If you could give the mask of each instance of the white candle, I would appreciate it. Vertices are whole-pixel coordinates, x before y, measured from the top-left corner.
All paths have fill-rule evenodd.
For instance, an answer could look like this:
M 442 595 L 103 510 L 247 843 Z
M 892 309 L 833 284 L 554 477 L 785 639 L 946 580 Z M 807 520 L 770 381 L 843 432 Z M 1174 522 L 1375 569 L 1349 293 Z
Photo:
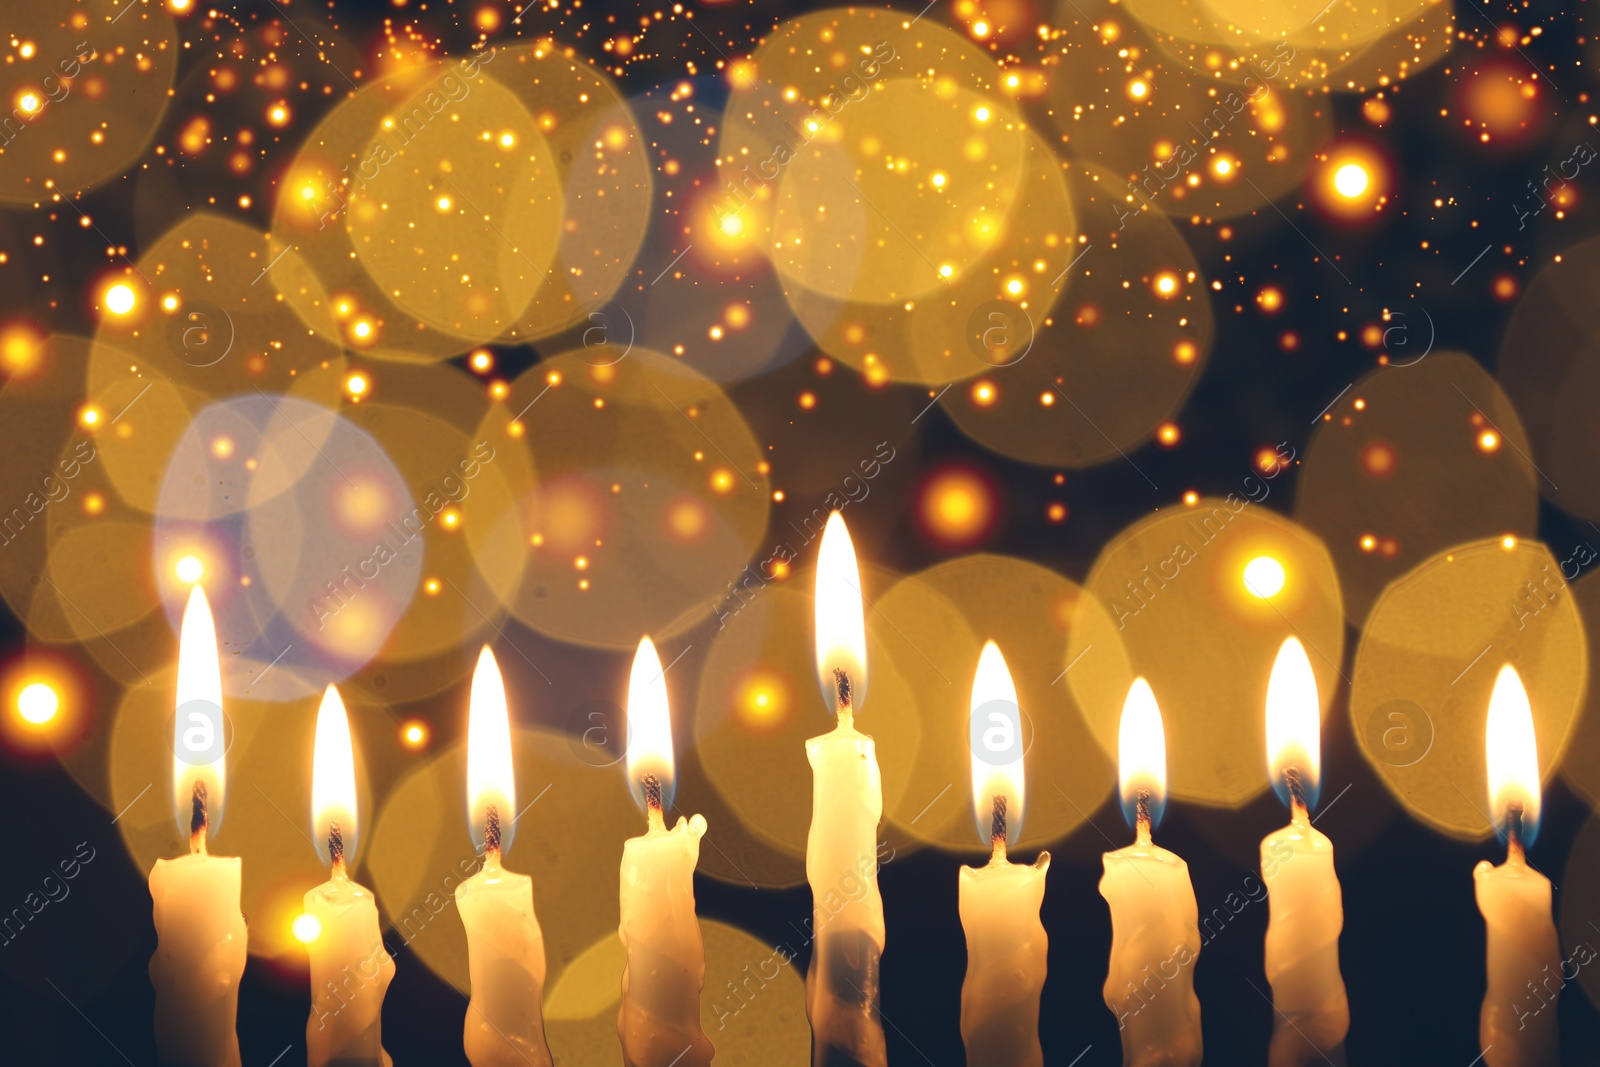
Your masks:
M 1136 844 L 1104 855 L 1104 875 L 1098 888 L 1111 909 L 1113 936 L 1104 1000 L 1119 1020 L 1125 1067 L 1199 1067 L 1202 1055 L 1200 1006 L 1193 990 L 1193 971 L 1200 949 L 1197 903 L 1185 861 L 1151 842 L 1151 832 L 1164 804 L 1166 761 L 1164 731 L 1160 711 L 1148 683 L 1141 677 L 1134 680 L 1123 708 L 1119 732 L 1120 781 L 1124 805 L 1132 808 L 1137 836 Z
M 991 843 L 991 860 L 984 868 L 961 867 L 959 885 L 959 912 L 967 944 L 967 971 L 962 991 L 960 1024 L 969 1067 L 1044 1067 L 1038 1032 L 1040 995 L 1046 978 L 1048 939 L 1039 917 L 1050 856 L 1042 851 L 1034 865 L 1011 864 L 1007 857 L 1007 841 L 1019 835 L 1024 793 L 1021 719 L 1014 684 L 998 647 L 991 641 L 984 646 L 974 680 L 971 702 L 972 773 L 974 804 L 980 820 L 980 835 Z
M 1290 825 L 1267 836 L 1261 843 L 1261 871 L 1269 896 L 1269 923 L 1265 943 L 1265 974 L 1272 987 L 1275 1024 L 1269 1051 L 1269 1067 L 1301 1067 L 1324 1062 L 1344 1041 L 1350 1023 L 1347 996 L 1339 966 L 1338 941 L 1343 922 L 1341 889 L 1336 875 L 1331 841 L 1311 825 L 1307 808 L 1316 798 L 1320 773 L 1320 703 L 1310 662 L 1298 639 L 1291 637 L 1284 642 L 1269 680 L 1266 707 L 1268 760 L 1275 778 L 1288 797 L 1291 808 Z
M 707 1067 L 715 1050 L 700 1027 L 700 999 L 705 969 L 703 941 L 695 909 L 693 876 L 706 823 L 699 813 L 667 830 L 662 807 L 670 803 L 674 770 L 670 714 L 662 666 L 653 644 L 645 637 L 640 643 L 632 667 L 628 697 L 627 769 L 629 780 L 638 783 L 647 815 L 647 833 L 625 841 L 620 874 L 620 935 L 627 952 L 618 1029 L 625 1067 Z
M 879 1018 L 879 971 L 885 936 L 882 902 L 877 882 L 877 827 L 882 815 L 882 786 L 873 739 L 855 729 L 852 720 L 865 690 L 865 640 L 859 574 L 851 541 L 839 512 L 831 513 L 819 544 L 815 607 L 817 664 L 824 692 L 834 697 L 838 716 L 834 731 L 806 741 L 807 756 L 814 773 L 813 815 L 807 842 L 806 869 L 813 897 L 813 957 L 807 975 L 807 1013 L 813 1029 L 813 1063 L 820 1067 L 842 1062 L 869 1067 L 886 1067 L 885 1039 Z
M 204 592 L 197 586 L 192 590 L 181 625 L 177 683 L 173 773 L 175 810 L 190 836 L 190 853 L 173 860 L 157 859 L 149 878 L 158 946 L 149 966 L 155 993 L 155 1036 L 163 1062 L 208 1067 L 238 1067 L 241 1060 L 236 1030 L 237 994 L 247 955 L 247 931 L 240 907 L 242 866 L 239 858 L 211 856 L 206 851 L 207 830 L 220 820 L 225 787 L 222 687 L 214 623 Z
M 308 942 L 312 1004 L 307 1026 L 307 1067 L 390 1067 L 391 1059 L 381 1045 L 381 1003 L 396 968 L 382 940 L 374 894 L 348 877 L 346 857 L 355 857 L 358 831 L 353 749 L 346 712 L 335 686 L 327 686 L 317 717 L 313 757 L 312 804 L 315 841 L 326 843 L 331 872 L 328 881 L 304 894 L 304 913 L 315 920 L 315 935 Z
M 1528 696 L 1515 669 L 1507 663 L 1497 677 L 1490 702 L 1486 732 L 1486 750 L 1490 803 L 1509 846 L 1506 863 L 1497 867 L 1484 860 L 1474 870 L 1476 898 L 1487 928 L 1487 986 L 1480 1017 L 1480 1047 L 1488 1067 L 1554 1067 L 1560 1060 L 1556 1012 L 1528 1010 L 1530 991 L 1536 992 L 1547 975 L 1562 973 L 1559 943 L 1552 916 L 1551 882 L 1527 864 L 1524 849 L 1536 833 L 1541 797 L 1535 730 Z
M 468 798 L 473 833 L 483 832 L 483 868 L 456 888 L 455 899 L 467 935 L 471 996 L 465 1021 L 464 1048 L 472 1067 L 551 1067 L 552 1059 L 544 1034 L 542 1000 L 546 963 L 542 933 L 534 911 L 531 877 L 505 870 L 501 864 L 502 848 L 509 846 L 513 823 L 501 817 L 515 814 L 515 788 L 511 758 L 511 734 L 504 684 L 491 650 L 483 647 L 472 680 L 467 747 Z

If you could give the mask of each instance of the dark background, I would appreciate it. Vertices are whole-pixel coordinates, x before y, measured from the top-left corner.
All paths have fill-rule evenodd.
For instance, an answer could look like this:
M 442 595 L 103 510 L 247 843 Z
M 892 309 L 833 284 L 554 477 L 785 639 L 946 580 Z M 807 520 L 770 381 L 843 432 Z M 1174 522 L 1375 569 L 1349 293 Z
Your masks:
M 1212 297 L 1219 329 L 1210 364 L 1182 413 L 1182 448 L 1143 447 L 1131 456 L 1163 490 L 1156 491 L 1127 464 L 1114 461 L 1051 484 L 1052 471 L 1010 462 L 974 447 L 936 407 L 917 423 L 924 469 L 953 458 L 978 464 L 1004 488 L 1004 515 L 985 548 L 1038 561 L 1080 581 L 1112 534 L 1188 489 L 1226 495 L 1262 444 L 1286 441 L 1303 452 L 1313 416 L 1381 354 L 1359 343 L 1360 327 L 1410 299 L 1426 304 L 1438 331 L 1435 348 L 1467 351 L 1491 369 L 1512 303 L 1491 298 L 1490 278 L 1507 273 L 1523 284 L 1557 251 L 1598 230 L 1594 209 L 1518 231 L 1510 202 L 1545 162 L 1565 157 L 1574 128 L 1588 124 L 1595 73 L 1583 5 L 1493 3 L 1458 7 L 1456 51 L 1388 97 L 1396 114 L 1381 130 L 1361 120 L 1359 95 L 1327 97 L 1338 128 L 1373 140 L 1393 162 L 1398 201 L 1376 226 L 1335 225 L 1289 197 L 1280 206 L 1237 219 L 1225 246 L 1212 226 L 1182 226 L 1206 276 L 1225 283 Z M 145 871 L 135 870 L 109 817 L 53 761 L 6 751 L 0 776 L 0 908 L 16 905 L 79 839 L 99 852 L 74 883 L 72 902 L 48 908 L 0 953 L 0 1063 L 155 1063 L 147 962 L 155 946 Z M 1472 865 L 1504 854 L 1499 844 L 1465 845 L 1427 830 L 1394 804 L 1355 746 L 1342 691 L 1325 721 L 1323 803 L 1351 783 L 1350 794 L 1317 824 L 1336 842 L 1378 822 L 1383 828 L 1339 864 L 1347 918 L 1340 952 L 1351 1005 L 1348 1062 L 1365 1067 L 1473 1064 L 1484 979 L 1484 930 L 1473 900 Z M 965 952 L 956 913 L 957 857 L 926 850 L 890 863 L 881 876 L 889 934 L 882 981 L 891 1062 L 903 1065 L 963 1063 L 957 1009 Z M 1040 1029 L 1048 1065 L 1095 1067 L 1121 1062 L 1115 1021 L 1100 998 L 1110 940 L 1109 914 L 1096 889 L 1105 840 L 1087 825 L 1055 849 L 1042 916 L 1052 942 Z M 1253 903 L 1205 947 L 1194 973 L 1205 1025 L 1206 1065 L 1262 1065 L 1273 1019 L 1261 960 L 1267 908 Z M 1509 148 L 1486 149 L 1439 113 L 1478 60 L 1520 58 L 1556 74 L 1562 88 L 1543 97 L 1544 131 Z M 59 332 L 93 333 L 77 265 L 105 266 L 104 242 L 78 225 L 76 213 L 0 211 L 18 233 L 48 232 L 46 248 L 20 256 L 35 294 L 28 311 Z M 385 1006 L 384 1042 L 401 1064 L 460 1064 L 464 1002 L 403 950 Z M 1217 848 L 1218 838 L 1256 839 L 1284 821 L 1272 794 L 1237 812 L 1169 805 L 1159 840 L 1188 860 L 1203 915 L 1251 874 Z M 251 959 L 240 993 L 239 1028 L 247 1066 L 301 1062 L 309 997 L 304 981 Z M 850 519 L 862 555 L 908 574 L 950 555 L 921 536 L 905 506 L 920 471 L 891 468 L 900 483 L 853 508 Z M 413 20 L 454 52 L 471 42 L 469 7 L 341 2 L 324 8 L 289 5 L 335 22 L 352 41 L 375 42 L 384 19 Z M 700 878 L 699 910 L 779 943 L 809 911 L 808 891 L 760 892 Z M 704 41 L 684 28 L 653 31 L 654 56 L 632 64 L 622 83 L 631 96 L 682 78 L 686 57 L 709 69 L 717 58 Z M 1566 858 L 1588 808 L 1557 779 L 1547 787 L 1544 825 L 1531 857 L 1561 891 Z M 805 4 L 767 3 L 698 8 L 695 22 L 735 54 Z M 267 228 L 275 170 L 272 159 L 243 181 L 202 169 L 178 176 L 199 205 L 254 194 L 247 220 Z M 1600 1065 L 1600 1013 L 1574 985 L 1560 999 L 1564 1064 Z M 524 25 L 528 32 L 553 32 L 594 56 L 606 34 L 581 28 L 613 16 L 623 26 L 656 9 L 611 2 Z M 567 651 L 508 622 L 518 646 L 592 659 L 591 691 L 562 694 L 568 707 L 623 692 L 628 656 Z M 132 235 L 135 171 L 86 195 L 79 204 L 106 233 Z M 1546 505 L 1539 536 L 1558 550 L 1600 536 Z M 205 61 L 210 35 L 191 17 L 179 82 Z M 1253 294 L 1267 280 L 1283 289 L 1289 311 L 1273 319 L 1255 313 Z M 249 0 L 228 16 L 249 29 L 272 21 L 275 5 Z M 1498 25 L 1543 29 L 1528 47 L 1505 49 L 1493 40 Z M 465 682 L 414 710 L 430 717 L 465 705 Z M 1124 844 L 1121 811 L 1109 800 L 1091 819 Z M 820 503 L 798 497 L 774 508 L 774 530 Z M 502 367 L 514 374 L 540 354 L 526 349 L 501 351 Z M 1292 504 L 1294 471 L 1266 506 L 1282 511 Z M 1487 241 L 1495 246 L 1457 285 L 1450 283 Z M 181 116 L 169 114 L 155 142 L 171 144 Z M 1069 505 L 1064 525 L 1044 519 L 1051 500 Z M 1317 258 L 1307 239 L 1337 261 L 1348 283 Z M 20 648 L 22 629 L 7 619 L 6 647 Z M 93 693 L 93 711 L 114 707 L 115 693 Z M 1286 328 L 1303 338 L 1292 353 L 1277 343 Z M 735 397 L 763 388 L 758 378 L 734 389 Z M 948 23 L 947 0 L 926 15 Z M 1433 209 L 1437 196 L 1455 198 L 1451 211 Z M 1346 640 L 1346 675 L 1358 634 Z

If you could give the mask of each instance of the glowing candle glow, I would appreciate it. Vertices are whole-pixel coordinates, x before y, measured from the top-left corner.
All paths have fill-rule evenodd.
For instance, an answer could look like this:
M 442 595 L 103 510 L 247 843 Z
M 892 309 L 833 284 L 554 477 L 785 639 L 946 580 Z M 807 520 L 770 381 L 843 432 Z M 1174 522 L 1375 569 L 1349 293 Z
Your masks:
M 1492 691 L 1486 727 L 1486 761 L 1490 804 L 1497 828 L 1507 843 L 1507 861 L 1498 867 L 1482 860 L 1474 870 L 1476 900 L 1487 927 L 1487 988 L 1480 1015 L 1480 1047 L 1488 1067 L 1552 1067 L 1560 1061 L 1556 1012 L 1527 1009 L 1528 990 L 1538 988 L 1548 974 L 1562 974 L 1559 943 L 1552 916 L 1552 890 L 1550 881 L 1526 863 L 1525 848 L 1536 836 L 1541 800 L 1539 768 L 1531 705 L 1518 673 L 1509 664 L 1502 666 Z
M 327 686 L 316 721 L 312 784 L 313 838 L 331 867 L 329 880 L 304 894 L 304 913 L 317 921 L 318 935 L 308 943 L 312 1001 L 307 1027 L 307 1067 L 390 1067 L 391 1059 L 382 1046 L 380 1034 L 382 1001 L 396 968 L 382 940 L 375 898 L 370 891 L 354 882 L 347 873 L 347 861 L 356 855 L 358 829 L 353 746 L 346 712 L 336 687 Z
M 149 879 L 158 944 L 149 969 L 156 996 L 155 1029 L 158 1050 L 163 1062 L 238 1067 L 241 1060 L 236 1030 L 237 994 L 247 955 L 247 931 L 240 907 L 242 868 L 240 858 L 212 856 L 207 853 L 207 833 L 220 823 L 226 786 L 220 665 L 215 628 L 205 593 L 198 585 L 191 592 L 181 624 L 177 681 L 173 773 L 174 807 L 181 832 L 189 834 L 190 852 L 174 860 L 157 859 Z
M 851 540 L 839 512 L 831 513 L 820 541 L 815 593 L 816 658 L 820 684 L 838 713 L 835 730 L 805 742 L 814 777 L 813 816 L 808 836 L 806 866 L 813 897 L 813 956 L 807 975 L 806 1003 L 813 1032 L 813 1062 L 818 1067 L 844 1062 L 870 1067 L 886 1067 L 886 1045 L 879 1014 L 880 961 L 885 941 L 882 901 L 877 882 L 877 827 L 882 815 L 882 787 L 873 738 L 854 729 L 854 718 L 866 690 L 866 648 L 859 573 Z
M 627 772 L 647 813 L 647 834 L 625 841 L 620 882 L 620 935 L 627 951 L 618 1026 L 625 1067 L 706 1067 L 712 1060 L 713 1046 L 700 1027 L 700 997 L 705 969 L 702 936 L 695 909 L 693 877 L 707 823 L 699 813 L 666 829 L 663 808 L 670 805 L 674 782 L 674 756 L 665 675 L 652 642 L 647 637 L 641 640 L 632 665 L 628 696 Z
M 1193 990 L 1193 970 L 1200 949 L 1197 903 L 1185 861 L 1152 842 L 1151 833 L 1164 808 L 1166 781 L 1166 746 L 1161 715 L 1151 688 L 1141 676 L 1133 682 L 1123 708 L 1119 731 L 1119 775 L 1124 808 L 1136 828 L 1136 844 L 1104 855 L 1104 875 L 1098 888 L 1112 910 L 1113 939 L 1104 999 L 1119 1021 L 1125 1067 L 1198 1067 L 1202 1057 L 1200 1006 Z
M 1033 865 L 1012 864 L 1007 857 L 1007 842 L 1020 834 L 1024 795 L 1022 729 L 1015 687 L 999 648 L 992 640 L 983 647 L 972 688 L 972 788 L 980 836 L 992 848 L 990 862 L 982 868 L 961 867 L 959 885 L 959 912 L 967 943 L 968 962 L 961 1003 L 961 1030 L 970 1067 L 1044 1067 L 1038 1034 L 1040 996 L 1046 977 L 1048 939 L 1039 917 L 1050 856 L 1043 851 Z
M 467 745 L 467 778 L 470 825 L 475 836 L 482 833 L 483 864 L 481 870 L 458 886 L 454 897 L 467 935 L 471 996 L 465 1022 L 464 1047 L 471 1067 L 551 1067 L 552 1058 L 545 1039 L 542 1009 L 546 962 L 542 932 L 534 911 L 531 877 L 505 870 L 501 863 L 502 850 L 509 847 L 516 808 L 509 713 L 502 677 L 490 648 L 483 647 L 472 678 Z
M 1343 922 L 1341 889 L 1334 869 L 1332 842 L 1310 824 L 1309 808 L 1315 804 L 1320 784 L 1320 704 L 1312 667 L 1300 642 L 1292 636 L 1283 643 L 1269 680 L 1266 705 L 1267 750 L 1272 776 L 1291 806 L 1291 824 L 1261 842 L 1261 872 L 1269 894 L 1270 919 L 1265 944 L 1265 971 L 1274 993 L 1275 1027 L 1269 1051 L 1269 1067 L 1298 1067 L 1321 1062 L 1343 1042 L 1349 1026 L 1348 1001 L 1339 967 L 1338 942 Z

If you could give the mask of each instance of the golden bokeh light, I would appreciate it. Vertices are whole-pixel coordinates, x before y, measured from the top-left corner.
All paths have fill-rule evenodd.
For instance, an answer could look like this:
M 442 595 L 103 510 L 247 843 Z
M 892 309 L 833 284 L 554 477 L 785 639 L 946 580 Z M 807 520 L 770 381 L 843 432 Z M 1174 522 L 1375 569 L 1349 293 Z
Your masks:
M 54 720 L 61 708 L 61 695 L 49 681 L 33 681 L 25 684 L 17 693 L 15 703 L 16 714 L 27 724 L 34 727 L 42 727 Z
M 1277 559 L 1267 554 L 1250 559 L 1243 569 L 1241 576 L 1244 587 L 1251 595 L 1261 599 L 1270 599 L 1277 596 L 1283 590 L 1286 580 L 1286 573 L 1282 563 Z

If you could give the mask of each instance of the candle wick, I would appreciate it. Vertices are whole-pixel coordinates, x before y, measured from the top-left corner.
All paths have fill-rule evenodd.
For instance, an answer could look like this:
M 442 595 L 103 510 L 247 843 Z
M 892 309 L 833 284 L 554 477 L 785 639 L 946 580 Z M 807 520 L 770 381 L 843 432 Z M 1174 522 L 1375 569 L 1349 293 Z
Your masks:
M 1151 791 L 1146 788 L 1140 788 L 1136 795 L 1136 832 L 1138 844 L 1149 845 L 1151 841 L 1152 822 L 1151 813 Z
M 1525 862 L 1525 846 L 1523 838 L 1524 826 L 1524 806 L 1519 802 L 1513 802 L 1507 805 L 1506 814 L 1506 830 L 1508 849 L 1507 863 L 1521 864 Z
M 206 853 L 206 832 L 208 824 L 207 803 L 208 793 L 206 784 L 202 781 L 195 781 L 192 790 L 191 836 L 191 852 L 202 854 Z
M 486 807 L 484 846 L 486 861 L 490 856 L 497 857 L 501 849 L 501 834 L 500 817 L 497 805 L 491 805 Z
M 990 863 L 997 864 L 1006 862 L 1008 827 L 1008 801 L 1004 795 L 995 795 L 992 800 L 991 833 L 992 854 Z
M 660 780 L 655 774 L 648 774 L 640 778 L 646 805 L 648 826 L 651 831 L 665 830 L 663 809 L 662 788 Z
M 838 718 L 841 724 L 849 724 L 853 717 L 853 703 L 851 683 L 848 675 L 842 668 L 834 668 L 833 673 L 836 685 Z
M 1308 819 L 1308 807 L 1304 782 L 1298 767 L 1291 766 L 1284 769 L 1285 784 L 1290 797 L 1292 820 L 1297 823 L 1304 822 Z
M 330 822 L 327 842 L 334 875 L 338 876 L 345 874 L 344 847 L 344 841 L 342 831 L 337 822 Z

